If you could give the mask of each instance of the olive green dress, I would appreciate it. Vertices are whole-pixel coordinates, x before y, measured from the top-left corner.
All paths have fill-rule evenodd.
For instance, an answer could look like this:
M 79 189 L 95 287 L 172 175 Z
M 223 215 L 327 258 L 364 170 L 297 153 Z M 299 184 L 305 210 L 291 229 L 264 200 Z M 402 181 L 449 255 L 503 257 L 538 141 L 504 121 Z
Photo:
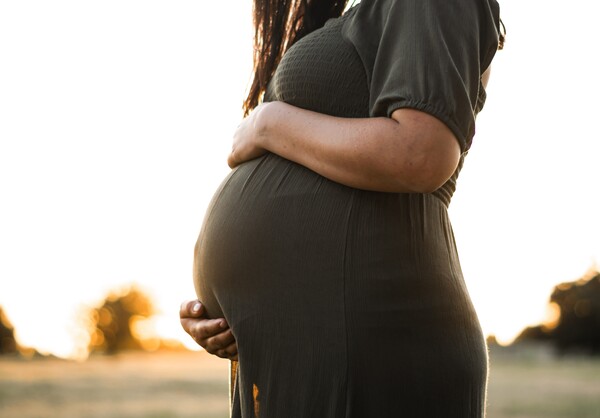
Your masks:
M 335 183 L 300 165 L 270 153 L 235 168 L 219 187 L 206 214 L 195 253 L 195 282 L 199 297 L 213 317 L 225 316 L 238 342 L 239 362 L 233 366 L 232 413 L 233 418 L 480 418 L 484 416 L 487 369 L 487 352 L 480 326 L 464 283 L 447 210 L 460 168 L 442 188 L 430 194 L 385 193 L 361 190 Z M 460 166 L 473 138 L 475 116 L 484 104 L 485 94 L 479 78 L 493 58 L 498 42 L 498 6 L 495 0 L 363 0 L 360 4 L 301 39 L 287 51 L 268 87 L 265 101 L 277 100 L 325 114 L 351 118 L 390 116 L 397 108 L 414 108 L 428 113 L 443 121 L 455 134 L 463 152 Z

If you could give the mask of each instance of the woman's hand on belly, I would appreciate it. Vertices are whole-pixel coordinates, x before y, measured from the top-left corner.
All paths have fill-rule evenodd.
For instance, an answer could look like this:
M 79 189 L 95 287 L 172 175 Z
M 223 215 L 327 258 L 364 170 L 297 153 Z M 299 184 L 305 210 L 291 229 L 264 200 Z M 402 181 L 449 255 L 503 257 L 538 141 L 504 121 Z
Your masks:
M 232 148 L 231 152 L 228 158 L 228 165 L 233 168 L 242 163 L 259 157 L 268 151 L 260 145 L 261 141 L 260 137 L 263 132 L 262 128 L 264 125 L 260 119 L 261 112 L 267 103 L 263 103 L 256 107 L 240 124 L 234 134 Z
M 199 300 L 184 301 L 180 307 L 180 321 L 183 328 L 194 340 L 198 344 L 202 347 L 209 353 L 222 358 L 233 360 L 237 360 L 238 353 L 235 339 L 225 319 L 224 318 L 214 319 L 206 319 L 204 307 Z

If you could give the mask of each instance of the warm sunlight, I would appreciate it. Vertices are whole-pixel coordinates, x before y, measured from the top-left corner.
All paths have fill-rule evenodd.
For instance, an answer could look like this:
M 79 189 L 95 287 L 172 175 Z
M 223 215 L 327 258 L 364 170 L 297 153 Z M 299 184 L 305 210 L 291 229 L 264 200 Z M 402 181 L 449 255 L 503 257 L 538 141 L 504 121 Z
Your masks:
M 15 328 L 19 344 L 62 357 L 85 357 L 89 343 L 102 347 L 107 336 L 98 331 L 87 335 L 83 311 L 99 307 L 108 293 L 135 284 L 150 296 L 158 312 L 152 317 L 132 316 L 131 328 L 146 350 L 156 350 L 160 338 L 177 339 L 189 347 L 195 346 L 179 327 L 178 303 L 195 295 L 192 283 L 192 251 L 209 198 L 229 170 L 225 161 L 231 137 L 241 118 L 241 101 L 249 78 L 251 50 L 250 2 L 189 2 L 60 0 L 5 2 L 0 7 L 0 194 L 2 198 L 0 222 L 0 305 Z M 596 14 L 581 12 L 591 5 L 581 0 L 566 5 L 553 2 L 506 0 L 500 3 L 508 34 L 505 50 L 497 54 L 487 94 L 488 98 L 450 210 L 464 275 L 485 333 L 496 335 L 499 341 L 507 344 L 527 325 L 544 323 L 550 328 L 556 320 L 556 309 L 547 306 L 554 285 L 579 278 L 600 258 L 598 205 L 600 138 L 596 124 L 600 87 L 598 63 L 589 60 L 590 51 L 596 50 Z M 97 321 L 110 321 L 101 310 Z M 227 25 L 217 18 L 227 11 Z

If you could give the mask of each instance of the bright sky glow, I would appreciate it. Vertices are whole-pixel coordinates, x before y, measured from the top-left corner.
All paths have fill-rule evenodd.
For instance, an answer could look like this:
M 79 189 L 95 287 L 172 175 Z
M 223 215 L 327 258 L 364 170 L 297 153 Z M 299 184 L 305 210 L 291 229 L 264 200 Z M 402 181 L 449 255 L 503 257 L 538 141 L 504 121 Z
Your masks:
M 233 7 L 229 2 L 136 0 L 95 2 L 76 0 L 0 2 L 0 304 L 16 327 L 20 343 L 63 356 L 76 354 L 78 314 L 84 306 L 97 303 L 112 289 L 135 283 L 150 294 L 162 312 L 152 325 L 163 336 L 190 341 L 179 328 L 177 313 L 180 300 L 195 296 L 191 279 L 192 251 L 208 200 L 228 170 L 225 162 L 231 136 L 241 117 L 241 101 L 249 76 L 251 53 L 250 0 Z M 497 54 L 488 91 L 488 102 L 478 121 L 478 131 L 450 209 L 467 284 L 486 333 L 494 333 L 507 342 L 526 325 L 544 320 L 547 300 L 554 284 L 579 278 L 600 256 L 599 182 L 600 132 L 597 128 L 600 66 L 592 57 L 596 48 L 596 24 L 591 1 L 575 0 L 567 4 L 553 0 L 504 0 L 500 5 L 508 33 L 506 48 Z

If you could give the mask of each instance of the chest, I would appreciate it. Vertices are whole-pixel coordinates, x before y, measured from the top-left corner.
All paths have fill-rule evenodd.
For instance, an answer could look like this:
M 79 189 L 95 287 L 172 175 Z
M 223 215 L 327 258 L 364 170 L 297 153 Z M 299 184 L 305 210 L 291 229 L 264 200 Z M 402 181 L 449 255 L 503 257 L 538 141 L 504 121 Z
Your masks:
M 344 17 L 334 19 L 330 19 L 325 26 L 309 34 L 293 45 L 283 57 L 267 89 L 265 101 L 283 101 L 296 106 L 322 113 L 343 117 L 367 117 L 369 110 L 369 89 L 366 75 L 362 61 L 353 46 L 343 38 L 341 33 Z

